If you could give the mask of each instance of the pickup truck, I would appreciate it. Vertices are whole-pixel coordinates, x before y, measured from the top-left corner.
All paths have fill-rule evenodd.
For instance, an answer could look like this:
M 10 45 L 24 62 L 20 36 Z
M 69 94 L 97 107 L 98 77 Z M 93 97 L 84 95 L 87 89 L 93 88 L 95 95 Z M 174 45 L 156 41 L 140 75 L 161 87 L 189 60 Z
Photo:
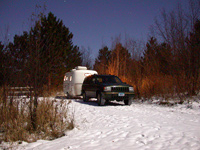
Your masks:
M 83 101 L 85 102 L 89 100 L 89 98 L 97 98 L 97 102 L 100 106 L 104 105 L 106 101 L 110 101 L 114 100 L 119 101 L 124 101 L 125 105 L 131 105 L 132 102 L 134 97 L 134 88 L 131 86 L 127 84 L 122 82 L 117 76 L 111 75 L 98 75 L 94 74 L 96 75 L 91 75 L 85 78 L 85 79 L 82 85 L 82 91 Z

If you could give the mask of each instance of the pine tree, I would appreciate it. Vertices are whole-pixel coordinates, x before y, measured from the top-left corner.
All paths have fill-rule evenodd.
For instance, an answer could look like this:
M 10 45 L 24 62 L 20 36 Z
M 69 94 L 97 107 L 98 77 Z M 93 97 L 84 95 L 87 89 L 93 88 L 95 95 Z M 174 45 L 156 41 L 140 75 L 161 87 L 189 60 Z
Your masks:
M 110 59 L 111 52 L 106 45 L 105 48 L 104 46 L 101 50 L 100 48 L 98 56 L 95 60 L 95 63 L 93 68 L 100 74 L 108 74 L 108 63 Z
M 144 68 L 146 76 L 149 76 L 151 74 L 157 74 L 159 71 L 159 65 L 157 56 L 158 46 L 157 40 L 153 37 L 151 37 L 151 39 L 149 41 L 146 45 L 146 51 L 145 49 L 143 56 L 144 54 L 143 60 Z
M 50 12 L 47 17 L 42 15 L 41 15 L 39 20 L 35 21 L 34 25 L 29 32 L 24 32 L 21 36 L 16 35 L 14 38 L 14 43 L 9 43 L 7 51 L 10 57 L 10 61 L 9 66 L 10 74 L 15 75 L 15 81 L 19 81 L 12 85 L 15 86 L 29 86 L 33 88 L 33 94 L 31 91 L 30 98 L 30 112 L 31 122 L 33 129 L 37 129 L 37 124 L 36 120 L 37 114 L 38 98 L 42 93 L 44 91 L 44 87 L 48 87 L 49 91 L 53 87 L 55 88 L 62 84 L 63 78 L 64 73 L 68 71 L 76 66 L 81 64 L 81 54 L 78 47 L 73 45 L 72 39 L 73 35 L 65 25 Z
M 48 79 L 45 80 L 48 80 L 49 85 L 53 84 L 53 85 L 57 84 L 61 84 L 63 76 L 64 73 L 70 70 L 76 66 L 81 64 L 81 54 L 78 47 L 73 45 L 72 39 L 74 35 L 70 32 L 68 28 L 64 26 L 62 20 L 57 19 L 54 15 L 50 12 L 46 18 L 46 16 L 42 17 L 40 22 L 41 28 L 38 32 L 42 33 L 41 34 L 41 42 L 46 44 L 42 45 L 41 54 L 42 59 L 41 57 L 43 67 L 45 68 Z
M 82 60 L 81 59 L 81 54 L 78 47 L 73 45 L 72 39 L 73 35 L 69 30 L 63 23 L 62 21 L 58 19 L 50 12 L 47 17 L 42 15 L 41 19 L 36 21 L 34 26 L 31 28 L 30 32 L 24 32 L 21 36 L 16 35 L 14 38 L 14 43 L 9 43 L 9 51 L 13 56 L 15 62 L 13 68 L 23 76 L 24 74 L 28 75 L 28 80 L 22 80 L 25 85 L 30 83 L 30 86 L 33 86 L 33 81 L 39 83 L 37 87 L 41 88 L 45 85 L 49 87 L 54 87 L 62 84 L 63 77 L 64 73 L 70 70 L 76 66 L 81 64 Z

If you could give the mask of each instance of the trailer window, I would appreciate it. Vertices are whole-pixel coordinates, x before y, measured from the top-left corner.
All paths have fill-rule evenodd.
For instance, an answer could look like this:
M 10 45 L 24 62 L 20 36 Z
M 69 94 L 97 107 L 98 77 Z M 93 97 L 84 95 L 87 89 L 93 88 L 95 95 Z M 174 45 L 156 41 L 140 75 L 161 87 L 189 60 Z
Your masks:
M 68 77 L 66 76 L 64 76 L 64 81 L 67 81 L 68 79 Z

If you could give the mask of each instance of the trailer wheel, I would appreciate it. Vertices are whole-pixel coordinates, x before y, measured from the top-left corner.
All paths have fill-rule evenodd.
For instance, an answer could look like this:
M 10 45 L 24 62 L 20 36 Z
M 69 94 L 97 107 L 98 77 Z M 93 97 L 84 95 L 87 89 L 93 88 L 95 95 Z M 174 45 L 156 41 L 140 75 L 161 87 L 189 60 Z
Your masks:
M 86 92 L 83 92 L 83 100 L 84 102 L 88 102 L 89 98 L 87 97 Z

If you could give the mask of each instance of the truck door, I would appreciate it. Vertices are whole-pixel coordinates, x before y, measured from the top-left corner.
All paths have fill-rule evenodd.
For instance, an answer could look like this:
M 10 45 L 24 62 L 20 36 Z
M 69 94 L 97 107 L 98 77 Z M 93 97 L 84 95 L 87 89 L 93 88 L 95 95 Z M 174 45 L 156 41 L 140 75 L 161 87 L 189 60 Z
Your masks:
M 94 75 L 91 81 L 91 83 L 89 89 L 90 93 L 90 97 L 96 97 L 97 86 L 96 82 L 96 78 Z

